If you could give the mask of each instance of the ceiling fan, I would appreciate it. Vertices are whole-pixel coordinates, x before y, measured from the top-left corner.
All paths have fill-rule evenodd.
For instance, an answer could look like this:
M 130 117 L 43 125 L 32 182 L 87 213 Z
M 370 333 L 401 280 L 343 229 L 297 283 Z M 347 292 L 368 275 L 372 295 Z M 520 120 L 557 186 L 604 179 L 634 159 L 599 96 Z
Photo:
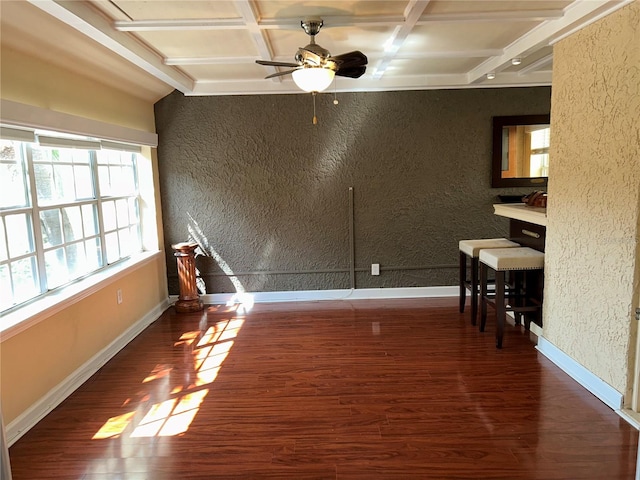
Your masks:
M 332 57 L 329 51 L 315 43 L 315 37 L 323 25 L 323 19 L 313 17 L 301 21 L 301 26 L 310 38 L 310 42 L 307 46 L 299 48 L 295 56 L 296 63 L 286 62 L 279 62 L 264 60 L 255 60 L 258 64 L 262 65 L 280 67 L 286 67 L 290 69 L 269 75 L 265 79 L 291 74 L 297 86 L 305 91 L 314 93 L 324 91 L 334 79 L 334 75 L 352 78 L 358 78 L 364 74 L 368 60 L 366 56 L 360 51 L 353 51 Z

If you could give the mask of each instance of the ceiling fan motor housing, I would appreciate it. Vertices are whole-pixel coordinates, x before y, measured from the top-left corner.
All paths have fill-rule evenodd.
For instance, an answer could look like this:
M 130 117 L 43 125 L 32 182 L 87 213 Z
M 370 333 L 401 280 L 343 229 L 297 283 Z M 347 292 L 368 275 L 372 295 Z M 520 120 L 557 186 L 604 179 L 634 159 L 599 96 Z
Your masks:
M 318 34 L 320 30 L 323 25 L 323 20 L 317 17 L 311 17 L 301 21 L 301 26 L 307 35 L 314 36 Z
M 321 63 L 322 63 L 331 56 L 330 52 L 326 49 L 315 43 L 311 43 L 306 46 L 298 50 L 295 56 L 295 60 L 302 65 L 308 63 L 305 61 L 309 55 L 305 55 L 305 52 L 311 52 L 321 58 Z M 314 61 L 310 63 L 315 63 Z
M 330 65 L 325 65 L 326 61 L 331 55 L 329 51 L 315 43 L 315 35 L 317 35 L 323 25 L 323 20 L 318 17 L 311 17 L 305 19 L 300 22 L 302 28 L 310 37 L 310 43 L 304 47 L 299 49 L 295 56 L 295 60 L 301 65 L 319 67 L 325 67 Z M 309 51 L 311 53 L 316 55 L 309 55 Z M 316 56 L 319 58 L 314 58 Z

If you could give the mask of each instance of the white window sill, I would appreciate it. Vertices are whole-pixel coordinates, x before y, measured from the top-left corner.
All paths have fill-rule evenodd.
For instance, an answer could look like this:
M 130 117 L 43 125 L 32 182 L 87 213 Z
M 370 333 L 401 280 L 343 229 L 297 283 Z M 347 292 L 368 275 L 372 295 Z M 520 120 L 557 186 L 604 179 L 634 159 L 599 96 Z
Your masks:
M 144 252 L 134 257 L 105 269 L 77 282 L 49 293 L 23 306 L 4 314 L 0 314 L 0 343 L 20 333 L 73 304 L 78 302 L 132 271 L 143 266 L 156 258 L 162 252 L 154 251 L 152 252 Z

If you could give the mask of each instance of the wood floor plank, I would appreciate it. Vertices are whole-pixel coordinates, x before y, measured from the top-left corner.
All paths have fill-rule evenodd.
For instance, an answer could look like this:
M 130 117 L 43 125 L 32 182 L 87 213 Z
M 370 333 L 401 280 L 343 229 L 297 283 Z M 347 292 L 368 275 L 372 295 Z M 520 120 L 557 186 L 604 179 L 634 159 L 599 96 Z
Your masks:
M 569 480 L 586 479 L 633 480 L 639 432 L 535 350 L 535 338 L 518 327 L 507 327 L 503 349 L 496 351 L 491 318 L 483 334 L 458 312 L 457 298 L 257 304 L 248 312 L 220 306 L 207 306 L 204 312 L 180 315 L 170 309 L 9 449 L 14 479 L 87 479 L 297 479 L 418 479 Z

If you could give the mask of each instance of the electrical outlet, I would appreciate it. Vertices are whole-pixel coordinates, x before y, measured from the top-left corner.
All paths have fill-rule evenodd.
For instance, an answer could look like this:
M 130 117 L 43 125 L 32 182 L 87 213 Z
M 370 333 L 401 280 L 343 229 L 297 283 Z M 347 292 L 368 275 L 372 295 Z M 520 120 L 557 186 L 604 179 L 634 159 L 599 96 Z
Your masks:
M 371 264 L 371 275 L 380 275 L 380 264 Z
M 372 331 L 373 335 L 380 335 L 380 322 L 372 322 Z
M 122 295 L 122 291 L 123 290 L 119 289 L 117 291 L 117 303 L 120 304 L 122 303 L 123 299 Z

